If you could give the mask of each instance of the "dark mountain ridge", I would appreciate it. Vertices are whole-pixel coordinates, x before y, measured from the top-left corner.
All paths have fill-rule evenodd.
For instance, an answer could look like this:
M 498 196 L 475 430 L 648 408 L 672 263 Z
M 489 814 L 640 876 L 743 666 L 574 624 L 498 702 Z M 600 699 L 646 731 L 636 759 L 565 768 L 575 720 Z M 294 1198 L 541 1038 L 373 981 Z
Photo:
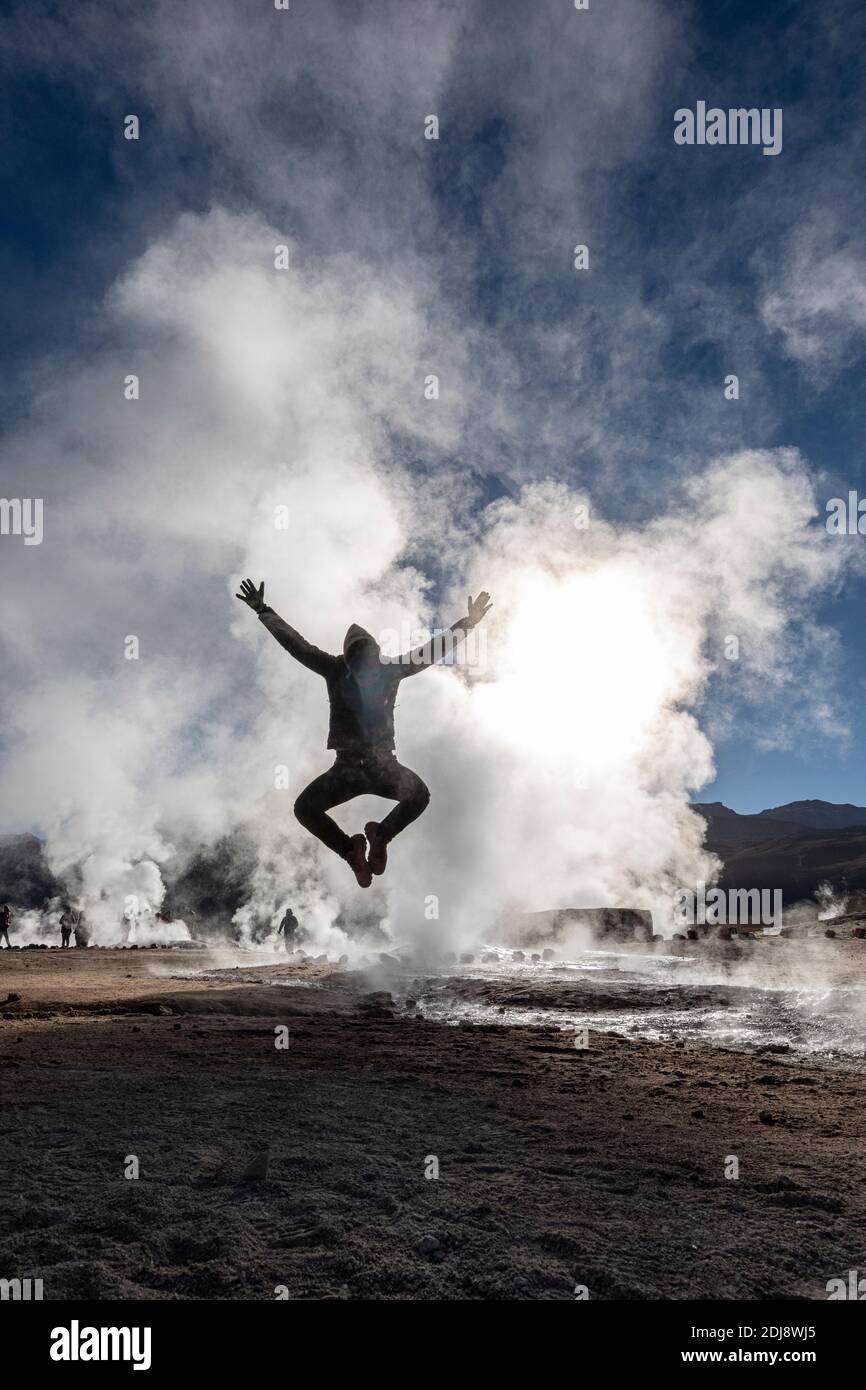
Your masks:
M 829 883 L 837 893 L 860 895 L 866 888 L 866 808 L 848 804 L 838 805 L 818 800 L 803 800 L 757 813 L 741 815 L 722 803 L 694 803 L 692 808 L 707 821 L 706 846 L 725 863 L 719 884 L 722 888 L 781 888 L 786 904 L 814 897 L 823 883 Z
M 724 867 L 719 883 L 722 888 L 781 888 L 786 904 L 814 897 L 823 883 L 830 883 L 838 894 L 866 895 L 866 807 L 805 800 L 743 816 L 720 802 L 692 804 L 707 823 L 705 846 L 723 861 Z M 212 847 L 203 847 L 166 876 L 170 900 L 183 912 L 193 911 L 204 920 L 229 919 L 242 900 L 255 862 L 254 844 L 246 831 L 237 831 Z M 45 864 L 42 842 L 33 834 L 0 834 L 0 902 L 34 909 L 64 891 Z

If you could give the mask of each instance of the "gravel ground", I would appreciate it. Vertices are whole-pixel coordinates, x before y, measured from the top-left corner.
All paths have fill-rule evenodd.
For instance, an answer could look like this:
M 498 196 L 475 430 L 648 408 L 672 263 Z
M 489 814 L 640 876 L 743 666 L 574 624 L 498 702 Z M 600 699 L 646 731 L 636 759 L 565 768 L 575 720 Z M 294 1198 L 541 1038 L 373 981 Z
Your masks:
M 826 1280 L 866 1264 L 866 1199 L 862 1069 L 770 1053 L 761 1055 L 688 1042 L 652 1042 L 591 1029 L 585 1051 L 557 1028 L 434 1023 L 369 992 L 382 981 L 287 964 L 205 980 L 167 977 L 207 963 L 192 952 L 4 951 L 0 964 L 0 1158 L 5 1185 L 0 1224 L 0 1276 L 42 1277 L 45 1299 L 274 1299 L 279 1288 L 294 1298 L 457 1299 L 572 1299 L 579 1284 L 594 1298 L 826 1298 Z M 275 1028 L 289 1027 L 289 1048 L 275 1047 Z M 739 1178 L 724 1176 L 729 1155 L 738 1159 Z M 124 1177 L 134 1156 L 140 1176 Z

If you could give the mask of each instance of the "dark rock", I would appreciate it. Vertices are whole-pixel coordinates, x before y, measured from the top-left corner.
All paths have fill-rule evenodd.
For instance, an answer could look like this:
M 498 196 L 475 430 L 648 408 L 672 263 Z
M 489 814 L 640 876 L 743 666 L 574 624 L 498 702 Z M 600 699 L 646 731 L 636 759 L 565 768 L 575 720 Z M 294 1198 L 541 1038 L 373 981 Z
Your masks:
M 358 1002 L 358 1007 L 363 1008 L 371 1007 L 388 1008 L 394 1008 L 394 1000 L 390 991 L 374 991 L 361 996 Z
M 506 915 L 501 924 L 502 935 L 496 938 L 510 944 L 515 940 L 522 940 L 525 946 L 565 946 L 574 935 L 575 929 L 581 929 L 597 940 L 608 939 L 645 942 L 652 938 L 653 926 L 651 913 L 643 909 L 619 908 L 557 908 L 538 912 Z

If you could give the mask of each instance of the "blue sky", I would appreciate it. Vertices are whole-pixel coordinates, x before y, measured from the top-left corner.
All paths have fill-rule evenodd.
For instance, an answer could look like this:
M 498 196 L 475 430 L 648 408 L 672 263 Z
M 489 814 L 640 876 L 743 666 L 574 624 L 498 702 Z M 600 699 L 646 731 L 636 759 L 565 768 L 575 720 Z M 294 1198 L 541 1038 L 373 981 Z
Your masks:
M 480 0 L 468 5 L 361 0 L 351 8 L 294 0 L 289 15 L 274 16 L 261 0 L 229 4 L 24 6 L 4 5 L 4 216 L 0 262 L 5 291 L 0 326 L 10 359 L 0 394 L 3 430 L 10 436 L 34 413 L 34 399 L 51 374 L 103 350 L 113 331 L 99 314 L 112 285 L 183 213 L 256 213 L 297 241 L 302 259 L 342 257 L 382 276 L 416 277 L 436 287 L 433 333 L 457 326 L 474 348 L 472 367 L 483 414 L 456 422 L 455 437 L 422 440 L 396 422 L 390 436 L 420 476 L 457 466 L 478 483 L 473 504 L 544 475 L 587 488 L 609 522 L 640 526 L 719 453 L 790 446 L 804 454 L 820 501 L 865 485 L 866 265 L 862 246 L 866 17 L 856 2 L 645 4 L 611 0 L 578 14 L 566 0 Z M 837 541 L 858 552 L 838 592 L 816 596 L 812 619 L 839 634 L 826 667 L 805 660 L 797 678 L 813 691 L 825 685 L 847 734 L 784 726 L 784 710 L 711 685 L 704 700 L 711 722 L 722 700 L 727 722 L 715 740 L 718 778 L 695 796 L 749 811 L 804 797 L 866 802 L 866 634 L 860 536 Z M 774 159 L 755 148 L 677 147 L 672 139 L 674 110 L 702 99 L 710 105 L 783 108 L 784 147 Z M 590 245 L 591 271 L 577 283 L 570 254 L 576 241 Z M 416 137 L 428 110 L 440 114 L 440 141 L 427 147 Z M 424 543 L 411 558 L 438 584 L 436 547 Z M 138 112 L 145 138 L 133 146 L 122 139 L 122 117 Z M 728 371 L 740 376 L 741 400 L 724 401 L 721 382 Z

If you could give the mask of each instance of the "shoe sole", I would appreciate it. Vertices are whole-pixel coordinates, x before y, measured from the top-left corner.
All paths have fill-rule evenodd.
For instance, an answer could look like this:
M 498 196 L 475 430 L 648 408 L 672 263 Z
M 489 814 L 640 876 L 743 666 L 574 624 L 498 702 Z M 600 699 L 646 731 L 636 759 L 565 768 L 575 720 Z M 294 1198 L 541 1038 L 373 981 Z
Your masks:
M 366 843 L 364 835 L 352 836 L 353 848 L 360 862 L 356 863 L 354 853 L 346 859 L 356 878 L 358 885 L 363 888 L 371 887 L 372 877 L 372 872 L 365 858 L 366 848 Z
M 387 866 L 387 843 L 381 840 L 378 833 L 378 824 L 370 822 L 365 827 L 366 838 L 370 845 L 369 866 L 374 876 L 383 874 Z M 378 847 L 374 851 L 374 844 Z

